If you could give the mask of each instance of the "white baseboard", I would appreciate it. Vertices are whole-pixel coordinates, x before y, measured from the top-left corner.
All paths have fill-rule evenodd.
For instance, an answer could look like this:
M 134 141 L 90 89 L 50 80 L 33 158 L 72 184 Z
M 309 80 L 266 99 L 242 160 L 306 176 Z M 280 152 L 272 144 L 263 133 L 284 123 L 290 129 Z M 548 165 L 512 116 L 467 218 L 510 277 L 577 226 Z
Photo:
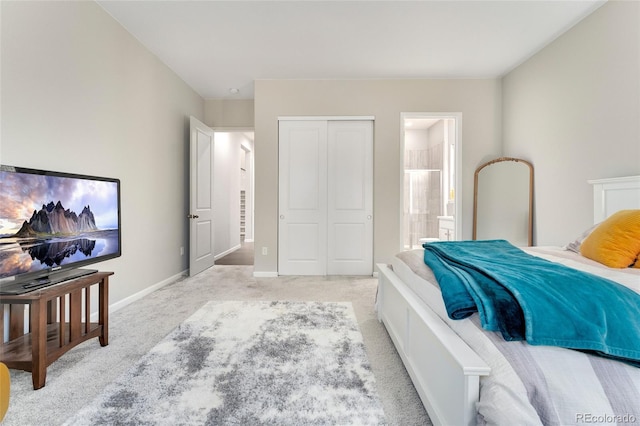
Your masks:
M 254 271 L 253 276 L 257 278 L 271 278 L 278 277 L 278 272 L 276 271 L 272 272 L 264 271 Z

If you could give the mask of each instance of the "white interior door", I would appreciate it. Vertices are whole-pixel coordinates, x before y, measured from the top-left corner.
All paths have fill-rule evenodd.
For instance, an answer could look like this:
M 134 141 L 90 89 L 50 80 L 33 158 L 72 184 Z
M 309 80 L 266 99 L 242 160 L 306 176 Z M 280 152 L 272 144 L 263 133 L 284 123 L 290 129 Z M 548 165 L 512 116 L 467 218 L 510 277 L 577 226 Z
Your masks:
M 279 193 L 278 267 L 279 275 L 371 275 L 373 270 L 373 219 L 372 215 L 373 171 L 373 121 L 280 120 L 279 125 Z
M 327 194 L 328 204 L 328 242 L 327 275 L 371 275 L 373 271 L 373 153 L 373 121 L 330 121 L 328 128 L 328 190 Z
M 278 270 L 280 275 L 326 275 L 327 213 L 327 202 L 326 198 L 327 178 L 326 160 L 327 152 L 327 126 L 325 121 L 279 121 L 279 217 L 278 240 Z
M 214 131 L 193 117 L 190 117 L 190 211 L 188 215 L 190 222 L 190 246 L 189 275 L 193 276 L 214 265 L 214 237 L 213 210 L 214 156 Z

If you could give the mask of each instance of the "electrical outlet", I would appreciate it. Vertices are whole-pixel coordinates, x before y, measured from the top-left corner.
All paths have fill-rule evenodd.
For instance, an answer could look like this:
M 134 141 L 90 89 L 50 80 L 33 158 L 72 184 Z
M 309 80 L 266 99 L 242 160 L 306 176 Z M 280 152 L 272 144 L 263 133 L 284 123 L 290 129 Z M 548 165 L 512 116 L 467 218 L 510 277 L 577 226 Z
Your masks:
M 266 247 L 262 247 L 262 255 L 267 255 L 268 253 L 268 248 Z
M 184 247 L 180 247 L 180 255 L 183 256 L 184 254 Z

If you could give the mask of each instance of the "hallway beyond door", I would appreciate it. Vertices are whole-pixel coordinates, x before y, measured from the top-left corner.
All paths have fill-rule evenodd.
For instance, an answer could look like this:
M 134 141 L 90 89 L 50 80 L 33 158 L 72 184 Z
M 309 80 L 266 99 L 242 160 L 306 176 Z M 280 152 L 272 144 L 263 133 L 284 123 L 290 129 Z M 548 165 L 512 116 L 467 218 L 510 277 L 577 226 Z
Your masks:
M 215 261 L 216 265 L 254 265 L 254 242 L 241 242 L 241 248 Z

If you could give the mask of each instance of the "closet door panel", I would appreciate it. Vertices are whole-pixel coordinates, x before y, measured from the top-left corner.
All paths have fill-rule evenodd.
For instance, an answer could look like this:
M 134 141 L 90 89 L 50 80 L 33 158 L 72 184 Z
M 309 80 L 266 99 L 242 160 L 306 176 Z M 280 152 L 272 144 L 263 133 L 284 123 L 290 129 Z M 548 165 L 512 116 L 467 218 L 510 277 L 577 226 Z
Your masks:
M 295 129 L 289 132 L 288 152 L 284 154 L 289 158 L 283 171 L 288 178 L 288 184 L 287 208 L 293 212 L 311 212 L 318 211 L 321 203 L 320 198 L 325 196 L 321 193 L 320 168 L 319 159 L 322 155 L 323 148 L 319 139 L 322 132 L 318 129 L 302 130 Z
M 345 262 L 358 262 L 365 258 L 365 247 L 361 244 L 354 244 L 354 241 L 361 241 L 366 239 L 366 230 L 364 225 L 356 223 L 337 223 L 333 224 L 334 236 L 332 242 L 333 259 Z
M 344 123 L 332 123 L 330 134 L 336 138 L 330 146 L 329 171 L 331 205 L 334 210 L 345 211 L 360 211 L 365 208 L 366 192 L 366 158 L 363 154 L 366 150 L 366 136 L 361 129 L 344 128 Z
M 318 239 L 320 231 L 317 223 L 289 223 L 287 230 L 288 240 L 286 241 L 289 254 L 289 262 L 300 263 L 306 263 L 311 262 L 315 263 L 320 256 L 319 251 L 320 247 L 316 244 L 309 244 Z
M 327 203 L 326 199 L 327 169 L 326 121 L 280 121 L 279 126 L 279 185 L 278 270 L 280 275 L 326 275 L 326 248 L 327 240 L 326 231 Z
M 328 234 L 327 273 L 331 275 L 371 275 L 373 271 L 373 251 L 372 244 L 373 222 L 372 202 L 373 186 L 373 126 L 371 121 L 333 121 L 328 124 Z

